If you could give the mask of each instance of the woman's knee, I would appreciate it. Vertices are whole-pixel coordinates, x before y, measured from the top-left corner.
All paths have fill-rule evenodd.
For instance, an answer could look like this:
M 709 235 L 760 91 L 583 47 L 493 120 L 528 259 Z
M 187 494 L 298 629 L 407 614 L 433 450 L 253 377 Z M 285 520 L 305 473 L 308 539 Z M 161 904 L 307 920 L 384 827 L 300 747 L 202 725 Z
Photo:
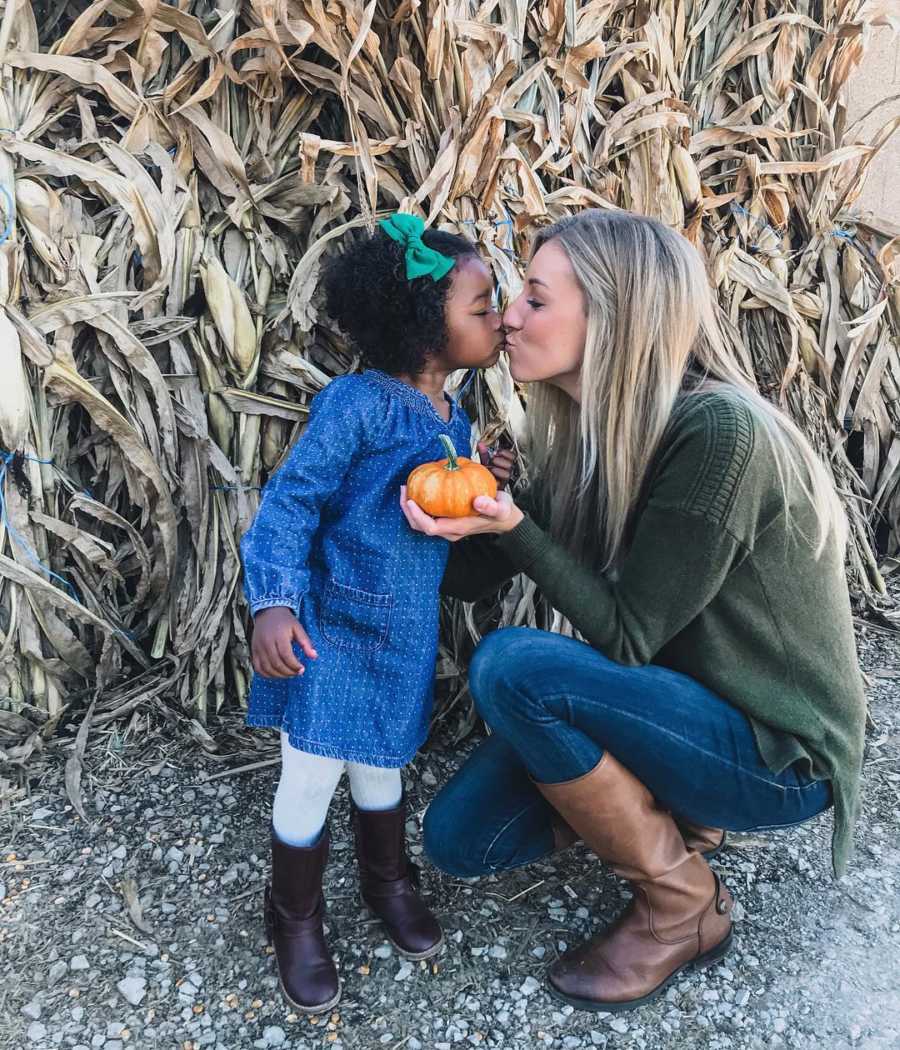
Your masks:
M 424 848 L 428 857 L 437 868 L 454 877 L 476 877 L 495 872 L 513 869 L 545 856 L 554 850 L 552 810 L 540 797 L 524 803 L 519 811 L 493 830 L 491 837 L 472 833 L 473 825 L 452 803 L 445 802 L 439 795 L 432 803 L 425 815 L 423 831 Z
M 508 627 L 493 632 L 484 637 L 476 648 L 469 666 L 469 688 L 479 712 L 489 724 L 495 727 L 501 722 L 509 697 L 518 692 L 518 686 L 527 679 L 528 653 L 535 643 L 535 636 L 544 633 L 530 628 Z
M 446 797 L 446 791 L 441 791 L 433 800 L 426 811 L 423 822 L 423 844 L 425 852 L 432 864 L 446 874 L 457 877 L 471 877 L 483 874 L 484 870 L 471 848 L 471 844 L 467 839 L 468 818 L 459 812 L 452 799 Z
M 472 877 L 485 874 L 485 843 L 493 838 L 493 829 L 497 822 L 496 812 L 510 791 L 515 791 L 522 772 L 514 753 L 494 734 L 480 743 L 456 772 L 437 793 L 426 812 L 423 826 L 424 848 L 431 861 L 444 872 L 461 877 Z

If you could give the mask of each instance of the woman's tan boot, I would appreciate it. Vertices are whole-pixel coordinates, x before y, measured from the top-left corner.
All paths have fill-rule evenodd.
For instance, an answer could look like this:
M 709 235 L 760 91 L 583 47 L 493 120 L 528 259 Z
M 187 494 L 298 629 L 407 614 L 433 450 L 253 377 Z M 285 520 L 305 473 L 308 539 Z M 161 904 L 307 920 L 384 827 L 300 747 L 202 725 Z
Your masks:
M 705 826 L 674 818 L 687 848 L 695 850 L 709 860 L 720 853 L 727 843 L 727 833 L 724 829 Z M 555 852 L 563 851 L 581 840 L 580 836 L 557 814 L 552 823 L 552 830 Z
M 325 907 L 322 892 L 322 878 L 329 850 L 329 834 L 326 826 L 317 842 L 309 847 L 295 847 L 282 842 L 272 830 L 272 880 L 265 893 L 265 924 L 269 941 L 273 946 L 282 989 L 286 999 L 299 1011 L 309 1014 L 324 1012 L 338 1003 L 341 993 L 339 978 L 325 940 L 323 925 Z
M 549 980 L 553 993 L 576 1008 L 612 1012 L 633 1009 L 657 997 L 685 967 L 706 965 L 724 956 L 731 945 L 731 896 L 698 852 L 687 848 L 676 823 L 668 812 L 660 808 L 647 788 L 607 752 L 595 768 L 580 778 L 559 784 L 537 784 L 542 793 L 599 858 L 630 883 L 635 897 L 625 913 L 606 932 L 560 958 L 550 969 Z
M 720 828 L 715 828 L 697 824 L 675 817 L 675 820 L 687 848 L 695 850 L 708 860 L 720 853 L 727 843 L 727 832 Z

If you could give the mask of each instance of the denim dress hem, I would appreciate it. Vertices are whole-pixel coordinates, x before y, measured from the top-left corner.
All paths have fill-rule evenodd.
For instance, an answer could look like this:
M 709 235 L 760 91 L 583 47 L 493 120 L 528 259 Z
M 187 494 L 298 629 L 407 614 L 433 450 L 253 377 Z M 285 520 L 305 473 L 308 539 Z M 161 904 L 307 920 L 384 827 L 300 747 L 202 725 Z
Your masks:
M 287 734 L 291 746 L 306 753 L 328 758 L 374 766 L 381 768 L 403 768 L 414 758 L 427 739 L 427 731 L 408 754 L 399 756 L 374 754 L 367 751 L 351 750 L 306 739 L 290 732 L 290 726 L 284 720 L 268 719 L 264 716 L 248 714 L 246 720 L 248 726 L 256 728 L 269 728 L 278 729 Z

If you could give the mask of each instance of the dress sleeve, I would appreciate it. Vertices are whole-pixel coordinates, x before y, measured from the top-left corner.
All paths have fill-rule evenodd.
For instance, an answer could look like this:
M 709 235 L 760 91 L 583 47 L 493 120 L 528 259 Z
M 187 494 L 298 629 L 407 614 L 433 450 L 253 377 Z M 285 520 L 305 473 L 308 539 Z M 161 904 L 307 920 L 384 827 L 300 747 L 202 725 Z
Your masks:
M 312 538 L 318 527 L 322 508 L 330 497 L 340 488 L 356 456 L 364 451 L 369 420 L 374 415 L 363 394 L 358 376 L 336 378 L 313 399 L 306 429 L 290 451 L 286 460 L 265 486 L 259 508 L 252 524 L 241 540 L 241 551 L 244 568 L 244 589 L 252 615 L 269 607 L 288 607 L 298 616 L 301 602 L 309 586 L 308 557 Z

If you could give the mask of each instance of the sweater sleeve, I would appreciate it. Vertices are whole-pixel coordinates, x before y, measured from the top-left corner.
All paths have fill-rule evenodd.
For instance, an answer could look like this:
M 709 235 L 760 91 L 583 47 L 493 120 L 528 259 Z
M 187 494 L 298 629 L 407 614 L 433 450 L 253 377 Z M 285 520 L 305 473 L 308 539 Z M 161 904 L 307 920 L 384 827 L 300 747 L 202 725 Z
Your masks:
M 312 539 L 318 527 L 322 508 L 330 497 L 340 488 L 356 456 L 365 446 L 366 420 L 373 416 L 362 402 L 359 376 L 346 376 L 332 380 L 313 400 L 307 426 L 282 465 L 265 486 L 259 508 L 252 524 L 241 540 L 245 592 L 252 615 L 269 607 L 283 606 L 299 615 L 301 601 L 309 586 L 308 557 Z
M 646 503 L 635 524 L 632 540 L 617 579 L 587 570 L 582 563 L 527 516 L 514 530 L 498 538 L 498 546 L 518 569 L 531 577 L 554 607 L 566 616 L 591 645 L 619 664 L 645 665 L 699 614 L 717 594 L 728 574 L 745 558 L 751 546 L 759 511 L 758 496 L 763 486 L 747 468 L 754 451 L 753 418 L 737 403 L 725 412 L 696 411 L 691 425 L 680 431 L 665 450 L 655 474 Z
M 440 590 L 443 595 L 471 602 L 491 596 L 506 582 L 520 572 L 513 561 L 500 547 L 497 536 L 481 534 L 452 544 L 447 566 Z M 515 495 L 515 504 L 527 514 L 534 513 L 534 496 L 527 490 Z

